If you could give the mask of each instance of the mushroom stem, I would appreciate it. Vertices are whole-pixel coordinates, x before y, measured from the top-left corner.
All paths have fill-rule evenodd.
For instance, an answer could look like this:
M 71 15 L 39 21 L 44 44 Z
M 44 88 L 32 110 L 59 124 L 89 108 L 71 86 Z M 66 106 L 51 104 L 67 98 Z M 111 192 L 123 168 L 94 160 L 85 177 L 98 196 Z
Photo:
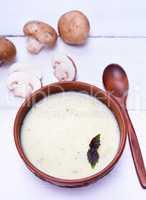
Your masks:
M 27 42 L 27 49 L 30 53 L 34 54 L 38 54 L 44 47 L 44 44 L 40 43 L 39 41 L 32 37 L 28 37 Z

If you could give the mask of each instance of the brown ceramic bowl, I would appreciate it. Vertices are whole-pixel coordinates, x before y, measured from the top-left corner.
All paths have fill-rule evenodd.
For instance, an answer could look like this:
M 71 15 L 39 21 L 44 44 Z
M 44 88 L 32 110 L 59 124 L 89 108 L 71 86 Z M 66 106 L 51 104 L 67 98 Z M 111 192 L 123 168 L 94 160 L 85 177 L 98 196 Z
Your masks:
M 74 81 L 76 82 L 60 82 L 51 84 L 42 88 L 34 93 L 33 93 L 31 97 L 25 101 L 19 110 L 16 117 L 14 127 L 14 137 L 16 146 L 19 153 L 22 159 L 31 172 L 33 173 L 40 178 L 48 182 L 55 184 L 59 186 L 70 187 L 77 187 L 86 185 L 94 182 L 101 178 L 111 171 L 119 159 L 120 158 L 125 146 L 126 136 L 126 127 L 122 111 L 116 101 L 106 93 L 100 89 L 95 86 L 86 83 L 80 82 Z M 120 142 L 118 150 L 114 158 L 108 166 L 107 166 L 101 171 L 91 176 L 80 179 L 76 179 L 70 180 L 62 179 L 50 176 L 44 173 L 39 170 L 29 161 L 24 152 L 21 143 L 21 127 L 26 114 L 30 110 L 34 103 L 38 102 L 40 100 L 46 96 L 47 96 L 54 93 L 62 92 L 64 91 L 75 91 L 82 92 L 86 93 L 95 97 L 104 103 L 114 114 L 118 122 L 120 131 Z

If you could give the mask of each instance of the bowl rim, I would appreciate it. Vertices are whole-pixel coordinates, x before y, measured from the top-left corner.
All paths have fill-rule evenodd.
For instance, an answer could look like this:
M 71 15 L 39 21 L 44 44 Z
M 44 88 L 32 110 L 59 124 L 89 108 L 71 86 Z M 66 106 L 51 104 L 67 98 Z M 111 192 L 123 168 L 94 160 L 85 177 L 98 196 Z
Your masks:
M 21 158 L 24 162 L 31 172 L 40 178 L 48 182 L 50 182 L 58 185 L 72 186 L 80 184 L 84 184 L 88 182 L 96 180 L 101 178 L 111 171 L 120 158 L 124 150 L 126 142 L 127 134 L 126 125 L 126 121 L 124 117 L 124 114 L 120 106 L 116 100 L 111 96 L 110 96 L 104 91 L 96 86 L 93 85 L 85 82 L 77 81 L 63 81 L 61 82 L 55 82 L 47 85 L 34 92 L 31 96 L 26 99 L 20 107 L 17 113 L 15 118 L 13 132 L 14 130 L 14 137 L 15 145 L 19 154 Z M 19 119 L 27 102 L 29 101 L 34 97 L 40 92 L 50 87 L 59 86 L 64 84 L 72 84 L 77 85 L 79 84 L 86 87 L 91 87 L 98 91 L 99 92 L 109 100 L 115 106 L 118 111 L 123 122 L 122 129 L 121 131 L 120 129 L 120 140 L 118 149 L 112 161 L 104 168 L 100 171 L 92 175 L 83 178 L 75 179 L 67 179 L 55 177 L 47 174 L 43 172 L 33 165 L 29 160 L 25 154 L 25 153 L 21 144 L 21 138 L 20 136 L 22 123 L 20 126 L 19 121 Z M 112 111 L 106 104 L 105 105 Z M 118 121 L 117 117 L 115 121 Z M 72 89 L 68 91 L 73 91 Z M 90 94 L 88 94 L 92 96 L 94 95 Z M 28 110 L 32 109 L 30 107 Z M 25 112 L 26 116 L 27 112 Z

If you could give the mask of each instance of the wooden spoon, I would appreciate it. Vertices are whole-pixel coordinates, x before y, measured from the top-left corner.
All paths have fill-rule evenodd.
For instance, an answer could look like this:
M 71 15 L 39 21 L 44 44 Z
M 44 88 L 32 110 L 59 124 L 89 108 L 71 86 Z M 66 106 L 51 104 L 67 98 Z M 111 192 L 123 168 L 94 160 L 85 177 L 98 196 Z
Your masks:
M 120 65 L 116 64 L 109 64 L 105 69 L 103 75 L 103 81 L 105 89 L 117 100 L 120 105 L 123 111 L 127 124 L 129 141 L 132 154 L 136 170 L 139 180 L 143 188 L 146 188 L 146 172 L 142 155 L 137 137 L 131 121 L 129 116 L 128 111 L 126 107 L 126 102 L 128 94 L 129 85 L 128 80 L 126 73 Z

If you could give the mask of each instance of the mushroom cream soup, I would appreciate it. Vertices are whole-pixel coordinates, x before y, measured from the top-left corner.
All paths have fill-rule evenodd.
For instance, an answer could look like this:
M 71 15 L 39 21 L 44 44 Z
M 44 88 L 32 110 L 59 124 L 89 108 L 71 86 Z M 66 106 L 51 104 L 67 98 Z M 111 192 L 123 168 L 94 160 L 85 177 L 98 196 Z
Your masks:
M 77 92 L 64 92 L 50 95 L 37 103 L 32 108 L 27 114 L 23 122 L 21 133 L 21 142 L 25 153 L 27 157 L 34 166 L 43 172 L 54 177 L 68 179 L 74 179 L 83 178 L 94 174 L 100 171 L 108 165 L 114 158 L 119 146 L 120 138 L 120 132 L 118 124 L 112 112 L 99 100 L 89 95 Z M 93 168 L 88 160 L 87 154 L 91 140 L 100 133 L 100 146 L 98 150 L 99 155 L 99 159 L 94 168 Z

